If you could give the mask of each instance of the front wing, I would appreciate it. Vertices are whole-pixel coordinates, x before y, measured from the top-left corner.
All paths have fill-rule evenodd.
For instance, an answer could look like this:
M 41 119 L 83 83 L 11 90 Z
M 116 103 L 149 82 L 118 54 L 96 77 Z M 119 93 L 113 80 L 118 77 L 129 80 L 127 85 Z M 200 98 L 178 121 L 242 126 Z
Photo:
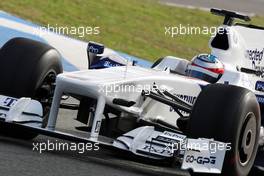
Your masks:
M 171 159 L 176 160 L 181 164 L 181 168 L 185 170 L 193 170 L 194 172 L 213 173 L 221 173 L 226 149 L 224 148 L 219 149 L 215 146 L 225 146 L 225 144 L 221 142 L 215 141 L 212 139 L 190 139 L 180 132 L 164 131 L 158 131 L 152 126 L 142 126 L 124 134 L 111 142 L 106 142 L 94 137 L 90 136 L 86 138 L 55 130 L 48 128 L 41 128 L 41 120 L 42 110 L 41 105 L 37 101 L 26 98 L 16 99 L 4 96 L 0 96 L 0 114 L 2 114 L 0 120 L 0 127 L 17 132 L 26 130 L 32 132 L 75 142 L 92 143 L 98 143 L 102 146 L 112 149 L 119 150 L 125 152 L 131 153 L 139 157 L 149 158 L 153 160 Z

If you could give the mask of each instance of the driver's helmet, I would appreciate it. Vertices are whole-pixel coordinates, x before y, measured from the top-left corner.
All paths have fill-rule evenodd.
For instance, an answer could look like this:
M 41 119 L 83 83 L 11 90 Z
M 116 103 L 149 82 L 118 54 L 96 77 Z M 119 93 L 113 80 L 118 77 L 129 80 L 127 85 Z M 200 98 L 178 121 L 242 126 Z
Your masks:
M 188 76 L 200 79 L 206 81 L 210 83 L 216 83 L 220 78 L 224 72 L 224 65 L 220 62 L 216 56 L 209 54 L 202 54 L 195 56 L 191 61 L 191 62 L 187 67 L 186 73 L 187 75 Z

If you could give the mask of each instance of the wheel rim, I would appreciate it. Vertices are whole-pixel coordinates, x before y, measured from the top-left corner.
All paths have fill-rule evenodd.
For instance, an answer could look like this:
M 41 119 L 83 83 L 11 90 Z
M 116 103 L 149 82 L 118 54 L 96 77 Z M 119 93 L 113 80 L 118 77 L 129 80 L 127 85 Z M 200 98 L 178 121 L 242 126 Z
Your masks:
M 256 140 L 257 124 L 255 115 L 253 113 L 249 113 L 247 116 L 245 121 L 244 121 L 240 135 L 239 142 L 239 161 L 242 166 L 245 166 L 251 159 L 253 153 Z

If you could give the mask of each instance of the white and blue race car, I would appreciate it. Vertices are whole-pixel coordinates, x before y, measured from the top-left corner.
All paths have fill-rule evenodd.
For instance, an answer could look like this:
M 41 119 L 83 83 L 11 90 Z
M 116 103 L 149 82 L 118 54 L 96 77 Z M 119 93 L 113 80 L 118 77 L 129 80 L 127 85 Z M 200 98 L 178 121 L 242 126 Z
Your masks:
M 234 23 L 234 19 L 249 21 L 250 17 L 224 10 L 212 9 L 211 12 L 225 17 L 224 24 L 219 27 L 219 31 L 209 42 L 211 49 L 211 54 L 201 54 L 194 57 L 192 61 L 180 58 L 169 56 L 160 59 L 153 64 L 152 68 L 145 68 L 137 66 L 136 62 L 129 62 L 120 56 L 111 54 L 104 55 L 104 45 L 90 42 L 87 49 L 90 69 L 72 72 L 63 72 L 60 55 L 57 50 L 46 44 L 24 38 L 14 38 L 7 42 L 0 51 L 0 132 L 5 135 L 26 139 L 31 139 L 41 134 L 79 142 L 92 142 L 117 149 L 137 156 L 154 160 L 166 160 L 176 162 L 185 170 L 190 170 L 194 173 L 204 173 L 230 175 L 247 175 L 253 166 L 256 158 L 258 149 L 264 144 L 264 133 L 261 122 L 262 114 L 264 110 L 264 65 L 263 61 L 264 43 L 264 28 L 247 24 Z M 85 125 L 87 131 L 87 138 L 66 133 L 56 130 L 56 125 L 59 107 L 79 110 L 77 120 Z M 81 101 L 77 107 L 61 103 L 61 99 L 66 96 L 71 96 Z

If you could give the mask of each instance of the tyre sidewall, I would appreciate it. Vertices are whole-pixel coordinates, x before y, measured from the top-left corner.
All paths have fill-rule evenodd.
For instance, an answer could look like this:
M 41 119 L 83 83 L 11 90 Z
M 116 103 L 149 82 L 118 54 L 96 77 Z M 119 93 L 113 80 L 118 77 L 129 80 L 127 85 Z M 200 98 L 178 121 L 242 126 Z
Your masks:
M 250 92 L 243 96 L 242 95 L 240 103 L 241 102 L 237 107 L 234 114 L 230 117 L 234 117 L 233 124 L 229 123 L 229 126 L 227 123 L 227 128 L 231 128 L 233 130 L 231 130 L 229 142 L 231 142 L 231 150 L 226 152 L 225 161 L 224 160 L 223 171 L 223 176 L 224 174 L 233 175 L 245 175 L 245 173 L 249 173 L 249 172 L 252 167 L 254 163 L 254 159 L 252 159 L 256 157 L 256 155 L 258 147 L 258 141 L 260 129 L 260 114 L 258 106 L 256 103 L 254 95 L 251 94 L 254 94 Z M 239 150 L 238 152 L 239 145 L 239 141 L 242 130 L 243 125 L 244 123 L 247 119 L 246 118 L 249 113 L 253 113 L 256 118 L 257 125 L 256 132 L 254 148 L 250 161 L 247 163 L 246 167 L 244 167 L 240 164 L 239 159 Z M 234 171 L 231 174 L 230 171 Z M 229 141 L 225 141 L 223 142 L 227 142 Z

